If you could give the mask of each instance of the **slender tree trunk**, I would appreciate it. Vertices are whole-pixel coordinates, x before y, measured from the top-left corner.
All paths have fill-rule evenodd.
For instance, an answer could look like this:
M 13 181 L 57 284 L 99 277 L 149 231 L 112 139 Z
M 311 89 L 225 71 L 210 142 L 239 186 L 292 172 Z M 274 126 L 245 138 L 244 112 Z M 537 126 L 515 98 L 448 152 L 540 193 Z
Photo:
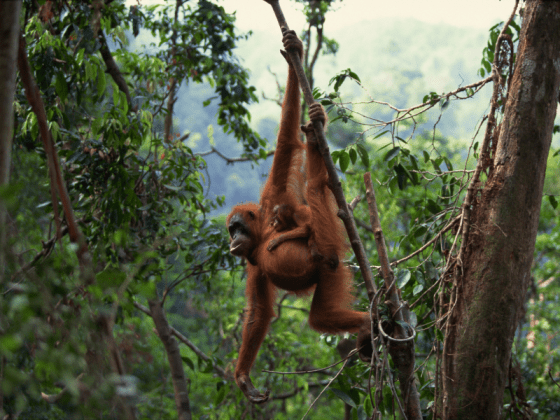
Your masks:
M 13 120 L 14 116 L 13 111 L 13 103 L 15 88 L 15 80 L 17 65 L 17 56 L 19 37 L 19 19 L 21 8 L 21 2 L 17 1 L 13 2 L 5 1 L 7 2 L 0 2 L 0 185 L 4 185 L 8 183 L 10 170 Z
M 549 2 L 542 0 L 526 0 L 517 59 L 497 143 L 497 147 L 486 184 L 472 206 L 468 240 L 462 264 L 463 274 L 458 278 L 457 300 L 453 307 L 449 325 L 445 355 L 447 399 L 442 402 L 446 407 L 449 419 L 499 419 L 501 411 L 514 334 L 522 313 L 529 282 L 541 204 L 544 179 L 559 95 L 560 75 L 560 2 Z
M 0 2 L 0 187 L 8 185 L 10 176 L 13 121 L 14 117 L 13 108 L 13 102 L 15 90 L 15 82 L 19 36 L 19 20 L 21 9 L 21 1 L 9 2 Z M 5 281 L 5 255 L 7 230 L 6 226 L 7 216 L 6 209 L 0 199 L 0 285 Z M 3 383 L 4 368 L 6 359 L 3 355 L 0 359 L 0 385 Z M 0 415 L 4 415 L 3 404 L 3 393 L 0 386 Z
M 14 117 L 13 106 L 19 37 L 19 20 L 21 8 L 21 2 L 2 1 L 0 5 L 0 187 L 8 184 L 10 175 L 13 121 Z M 4 256 L 6 241 L 6 210 L 0 200 L 0 282 L 3 281 L 5 266 Z M 2 402 L 0 400 L 0 412 Z
M 160 300 L 149 300 L 149 304 L 152 318 L 154 322 L 158 336 L 164 345 L 167 355 L 171 372 L 171 377 L 173 385 L 177 412 L 177 420 L 191 420 L 192 416 L 189 398 L 189 389 L 186 378 L 178 344 L 172 334 L 172 330 L 168 323 L 163 310 Z

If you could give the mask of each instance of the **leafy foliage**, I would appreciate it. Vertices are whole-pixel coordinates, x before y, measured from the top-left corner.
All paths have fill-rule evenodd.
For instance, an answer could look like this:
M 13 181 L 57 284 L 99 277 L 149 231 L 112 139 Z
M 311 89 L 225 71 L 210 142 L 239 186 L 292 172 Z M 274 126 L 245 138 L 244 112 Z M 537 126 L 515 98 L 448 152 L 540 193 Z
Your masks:
M 162 299 L 169 324 L 176 330 L 194 418 L 302 418 L 311 403 L 338 372 L 340 337 L 318 336 L 306 327 L 308 301 L 279 295 L 277 313 L 254 369 L 293 372 L 329 366 L 325 371 L 294 375 L 271 373 L 257 375 L 257 387 L 273 389 L 277 400 L 264 407 L 248 406 L 230 376 L 240 343 L 243 296 L 242 266 L 229 255 L 223 216 L 208 216 L 223 205 L 224 197 L 207 198 L 206 161 L 189 147 L 175 125 L 166 139 L 164 128 L 172 79 L 184 85 L 207 83 L 213 94 L 200 103 L 201 107 L 217 104 L 217 126 L 241 143 L 247 159 L 265 156 L 266 141 L 251 129 L 248 106 L 257 99 L 246 72 L 232 52 L 240 40 L 247 38 L 236 33 L 235 18 L 211 1 L 185 2 L 175 16 L 177 3 L 129 9 L 120 1 L 106 1 L 101 9 L 96 2 L 24 1 L 22 19 L 27 53 L 46 108 L 48 124 L 59 153 L 72 204 L 91 252 L 95 283 L 85 285 L 75 246 L 64 236 L 56 238 L 45 152 L 39 139 L 39 125 L 20 84 L 16 93 L 12 184 L 0 191 L 10 215 L 10 235 L 0 301 L 3 413 L 28 419 L 93 418 L 121 419 L 127 403 L 135 406 L 139 418 L 176 418 L 172 376 L 164 346 L 142 308 L 148 300 Z M 345 176 L 344 187 L 347 198 L 365 194 L 362 173 L 370 170 L 376 178 L 375 192 L 391 261 L 400 261 L 395 271 L 397 286 L 414 311 L 411 323 L 416 327 L 417 383 L 425 416 L 431 419 L 435 390 L 435 349 L 441 350 L 444 334 L 436 320 L 440 295 L 450 291 L 449 279 L 441 279 L 458 227 L 440 233 L 454 218 L 463 199 L 478 150 L 476 140 L 471 147 L 443 136 L 438 130 L 415 130 L 427 120 L 422 112 L 432 108 L 441 114 L 451 107 L 454 99 L 473 97 L 477 88 L 468 88 L 454 95 L 422 91 L 418 114 L 392 107 L 389 123 L 378 118 L 342 98 L 342 85 L 363 82 L 356 72 L 348 68 L 331 77 L 329 93 L 315 87 L 314 96 L 331 113 L 330 138 L 340 147 L 331 154 Z M 558 389 L 549 376 L 558 381 L 558 286 L 555 280 L 559 241 L 557 157 L 550 157 L 533 273 L 535 285 L 515 348 L 510 389 L 519 393 L 525 387 L 527 404 L 545 418 L 559 416 Z M 351 359 L 313 408 L 313 418 L 340 418 L 345 403 L 354 418 L 367 418 L 376 410 L 386 418 L 395 413 L 395 392 L 387 381 L 382 386 L 367 388 L 373 369 Z M 371 264 L 379 265 L 365 204 L 354 210 Z M 334 2 L 304 2 L 304 14 L 313 28 L 323 28 L 327 11 Z M 496 24 L 482 53 L 481 77 L 489 74 L 500 26 Z M 116 375 L 110 359 L 113 339 L 126 375 Z M 339 47 L 335 40 L 323 37 L 322 53 L 335 54 Z M 134 36 L 148 42 L 151 48 L 133 52 L 129 44 Z M 507 395 L 504 409 L 514 413 L 522 404 Z M 391 320 L 388 305 L 378 305 L 382 322 Z M 370 305 L 360 286 L 358 304 L 363 310 Z M 516 43 L 520 28 L 515 21 L 510 32 Z M 396 378 L 395 366 L 387 363 L 384 372 Z M 111 320 L 108 334 L 103 320 Z

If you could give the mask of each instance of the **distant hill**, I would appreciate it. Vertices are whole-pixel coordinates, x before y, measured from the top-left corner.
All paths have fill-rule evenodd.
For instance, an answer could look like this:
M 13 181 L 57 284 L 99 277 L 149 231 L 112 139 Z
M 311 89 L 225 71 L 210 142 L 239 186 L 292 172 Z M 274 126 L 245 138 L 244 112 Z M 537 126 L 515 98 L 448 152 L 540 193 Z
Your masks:
M 459 28 L 443 24 L 439 25 L 425 23 L 411 19 L 363 21 L 348 28 L 331 32 L 326 23 L 326 35 L 338 41 L 341 46 L 336 56 L 320 56 L 315 69 L 315 86 L 330 92 L 328 82 L 331 77 L 349 67 L 360 76 L 363 85 L 374 99 L 390 103 L 402 108 L 420 103 L 424 95 L 432 91 L 439 93 L 446 92 L 479 80 L 477 73 L 488 34 L 486 30 Z M 271 99 L 278 96 L 276 80 L 284 86 L 288 68 L 278 49 L 282 47 L 280 35 L 272 39 L 269 33 L 256 32 L 234 52 L 251 74 L 251 83 L 256 86 L 260 102 L 251 106 L 252 125 L 264 136 L 273 142 L 280 115 L 280 107 L 273 101 L 262 99 L 262 92 Z M 256 171 L 249 162 L 229 166 L 219 157 L 210 155 L 207 160 L 209 165 L 210 195 L 225 194 L 228 208 L 240 201 L 256 201 L 272 159 L 260 165 Z M 205 127 L 215 123 L 216 107 L 212 104 L 206 108 L 200 108 L 201 101 L 212 95 L 207 86 L 194 85 L 181 91 L 177 106 L 178 120 L 182 130 L 190 130 L 202 134 L 191 145 L 197 151 L 209 150 Z M 453 102 L 444 112 L 437 127 L 443 135 L 455 139 L 465 141 L 472 137 L 476 125 L 487 109 L 491 89 L 489 85 L 473 99 Z M 215 129 L 216 146 L 224 154 L 231 157 L 238 156 L 242 148 L 232 139 Z M 342 92 L 345 101 L 366 101 L 368 97 L 359 86 L 350 83 L 343 85 Z M 387 120 L 391 115 L 386 108 L 368 105 L 361 108 L 362 113 Z M 432 128 L 441 111 L 437 107 L 429 115 L 430 119 L 422 126 L 416 129 L 416 133 Z
M 316 86 L 329 91 L 328 82 L 332 76 L 349 67 L 358 74 L 364 86 L 374 99 L 390 103 L 398 107 L 407 107 L 421 102 L 424 95 L 432 91 L 442 93 L 479 80 L 477 73 L 482 55 L 482 49 L 486 46 L 488 32 L 483 30 L 459 28 L 447 25 L 434 25 L 410 19 L 364 21 L 341 30 L 330 32 L 326 23 L 327 36 L 338 41 L 341 46 L 336 56 L 320 56 L 315 69 Z M 256 31 L 251 38 L 240 46 L 237 53 L 252 74 L 251 82 L 271 98 L 276 94 L 275 82 L 267 67 L 277 74 L 281 83 L 285 83 L 286 65 L 277 50 L 281 47 L 280 38 L 271 41 L 270 35 Z M 487 106 L 491 89 L 487 89 L 475 99 L 452 104 L 445 113 L 438 127 L 444 135 L 458 138 L 471 136 L 473 127 Z M 278 109 L 273 103 L 260 104 L 252 111 L 256 122 L 261 114 L 278 119 Z M 366 96 L 357 85 L 345 84 L 342 90 L 345 100 L 366 100 Z

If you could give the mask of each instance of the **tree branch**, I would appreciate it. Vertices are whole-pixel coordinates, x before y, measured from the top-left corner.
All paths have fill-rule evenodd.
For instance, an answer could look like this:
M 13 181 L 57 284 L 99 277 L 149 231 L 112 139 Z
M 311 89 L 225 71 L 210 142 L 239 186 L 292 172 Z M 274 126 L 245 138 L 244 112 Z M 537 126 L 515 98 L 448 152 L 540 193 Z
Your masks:
M 133 106 L 128 86 L 113 57 L 108 47 L 107 41 L 103 32 L 104 31 L 100 31 L 98 39 L 99 39 L 101 45 L 100 52 L 107 68 L 107 71 L 113 79 L 117 85 L 120 91 L 126 95 L 129 111 L 133 111 Z
M 399 291 L 395 286 L 394 276 L 388 256 L 376 203 L 371 175 L 368 171 L 364 176 L 364 181 L 366 185 L 366 194 L 370 215 L 370 222 L 373 230 L 379 258 L 381 265 L 381 271 L 391 312 L 396 339 L 391 337 L 391 341 L 388 350 L 397 369 L 406 418 L 410 420 L 421 420 L 422 418 L 419 396 L 414 381 L 414 364 L 415 364 L 413 335 L 409 334 L 408 329 L 403 327 L 403 322 L 410 323 L 407 304 L 401 300 Z M 379 329 L 382 333 L 381 321 L 379 321 Z
M 89 255 L 87 244 L 77 224 L 66 185 L 61 172 L 59 158 L 48 127 L 46 112 L 39 90 L 32 75 L 25 48 L 26 44 L 23 35 L 21 35 L 18 53 L 18 65 L 22 82 L 25 88 L 27 98 L 34 113 L 36 114 L 41 136 L 47 159 L 51 184 L 51 196 L 57 229 L 57 237 L 61 237 L 61 222 L 57 214 L 58 202 L 56 198 L 56 191 L 58 191 L 62 204 L 64 213 L 67 223 L 70 240 L 78 245 L 77 255 L 85 282 L 89 284 L 93 283 L 95 279 L 91 267 L 91 259 Z
M 183 335 L 171 326 L 169 326 L 171 333 L 178 339 L 185 344 L 200 358 L 205 361 L 211 361 L 211 358 L 208 356 L 193 343 L 189 340 Z M 140 304 L 141 303 L 134 302 L 135 307 L 149 316 L 152 317 L 152 314 L 149 309 Z M 213 363 L 213 367 L 220 377 L 226 377 L 226 372 L 219 366 Z
M 153 320 L 159 337 L 164 345 L 167 355 L 172 376 L 172 380 L 174 388 L 175 400 L 179 420 L 188 420 L 192 419 L 188 394 L 188 389 L 179 348 L 176 341 L 172 335 L 172 330 L 168 323 L 159 300 L 150 300 L 149 303 L 151 314 Z

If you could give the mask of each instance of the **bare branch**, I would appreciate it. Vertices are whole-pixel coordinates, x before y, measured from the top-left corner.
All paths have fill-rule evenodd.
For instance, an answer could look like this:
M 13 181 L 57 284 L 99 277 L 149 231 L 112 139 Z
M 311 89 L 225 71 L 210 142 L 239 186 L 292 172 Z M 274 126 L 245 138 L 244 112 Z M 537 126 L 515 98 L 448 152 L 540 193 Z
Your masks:
M 211 358 L 208 356 L 193 343 L 171 326 L 168 326 L 172 334 L 178 339 L 185 344 L 198 356 L 205 361 L 211 361 Z M 151 317 L 152 315 L 151 311 L 147 308 L 140 304 L 134 301 L 134 306 L 138 309 L 146 314 Z M 219 366 L 213 363 L 213 367 L 220 377 L 226 377 L 226 372 Z
M 176 341 L 172 335 L 172 330 L 168 323 L 159 300 L 150 300 L 149 303 L 151 314 L 153 320 L 159 337 L 164 345 L 167 355 L 171 371 L 172 381 L 174 389 L 176 407 L 179 420 L 190 420 L 192 417 L 188 395 L 188 389 L 182 361 L 179 348 Z

